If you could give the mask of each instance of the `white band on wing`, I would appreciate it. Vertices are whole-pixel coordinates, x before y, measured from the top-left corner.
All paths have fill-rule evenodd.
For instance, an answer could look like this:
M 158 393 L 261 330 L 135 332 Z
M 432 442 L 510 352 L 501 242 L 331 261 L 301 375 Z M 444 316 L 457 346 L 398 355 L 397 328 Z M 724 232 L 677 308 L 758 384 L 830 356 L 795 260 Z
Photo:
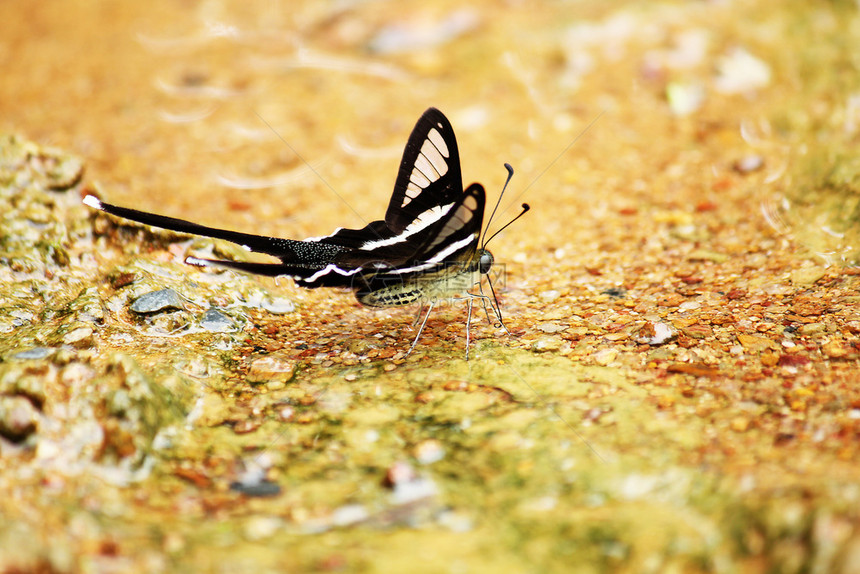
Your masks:
M 351 276 L 363 270 L 360 267 L 349 270 L 345 270 L 338 267 L 334 264 L 328 264 L 327 266 L 308 277 L 299 277 L 299 281 L 311 283 L 315 281 L 321 277 L 333 271 L 338 274 L 345 276 Z
M 453 208 L 454 202 L 448 204 L 434 207 L 422 213 L 411 223 L 407 226 L 401 234 L 394 237 L 366 242 L 359 247 L 362 250 L 370 251 L 374 249 L 402 242 L 411 236 L 423 230 L 437 222 Z
M 444 260 L 448 256 L 476 241 L 476 235 L 471 235 L 463 239 L 450 245 L 436 254 L 431 258 L 420 264 L 411 267 L 391 269 L 385 272 L 387 275 L 411 273 L 424 270 L 433 267 Z

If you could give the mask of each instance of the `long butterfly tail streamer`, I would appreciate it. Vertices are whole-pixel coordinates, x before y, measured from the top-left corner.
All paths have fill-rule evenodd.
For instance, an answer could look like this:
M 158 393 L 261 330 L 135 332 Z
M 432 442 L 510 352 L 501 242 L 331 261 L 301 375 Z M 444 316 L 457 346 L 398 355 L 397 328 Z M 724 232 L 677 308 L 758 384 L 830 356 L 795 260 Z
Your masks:
M 243 246 L 252 251 L 276 256 L 291 255 L 290 244 L 301 243 L 297 241 L 249 234 L 205 226 L 184 220 L 167 216 L 149 213 L 129 208 L 122 207 L 103 202 L 92 195 L 87 195 L 83 201 L 85 205 L 125 219 L 152 226 L 177 232 L 225 240 Z
M 260 275 L 273 277 L 285 275 L 285 269 L 283 264 L 279 263 L 263 263 L 239 261 L 207 259 L 191 257 L 185 258 L 185 264 L 194 265 L 200 267 L 212 267 L 238 270 Z

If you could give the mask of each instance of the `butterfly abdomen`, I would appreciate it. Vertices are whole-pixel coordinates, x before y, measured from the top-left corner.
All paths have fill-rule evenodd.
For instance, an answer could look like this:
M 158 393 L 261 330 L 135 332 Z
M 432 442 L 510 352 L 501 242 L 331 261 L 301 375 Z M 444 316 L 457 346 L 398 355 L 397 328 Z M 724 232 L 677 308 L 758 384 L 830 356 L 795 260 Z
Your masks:
M 404 306 L 419 302 L 423 302 L 426 298 L 422 289 L 418 286 L 414 284 L 399 285 L 394 285 L 371 291 L 360 291 L 356 293 L 356 297 L 363 305 L 379 307 Z
M 441 271 L 429 274 L 416 276 L 404 280 L 395 276 L 374 277 L 367 289 L 358 290 L 356 297 L 364 305 L 381 307 L 400 306 L 416 303 L 428 303 L 440 300 L 456 298 L 464 294 L 480 280 L 480 273 L 473 265 L 459 265 L 449 266 Z

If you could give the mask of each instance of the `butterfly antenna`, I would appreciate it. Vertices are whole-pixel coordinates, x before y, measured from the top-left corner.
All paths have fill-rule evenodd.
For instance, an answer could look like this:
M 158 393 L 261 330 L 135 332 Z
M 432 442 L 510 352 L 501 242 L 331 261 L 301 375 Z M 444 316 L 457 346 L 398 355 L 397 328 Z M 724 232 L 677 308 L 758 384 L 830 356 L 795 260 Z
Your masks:
M 530 210 L 529 204 L 523 202 L 522 207 L 522 211 L 515 217 L 492 235 L 491 234 L 490 238 L 483 242 L 483 246 L 485 246 L 496 236 L 504 230 L 521 217 Z
M 505 162 L 504 166 L 508 172 L 508 176 L 495 206 L 488 220 L 485 228 L 484 237 L 485 239 L 491 223 L 498 209 L 505 191 L 509 183 L 513 176 L 514 171 L 511 165 Z M 482 248 L 486 245 L 487 241 L 482 241 Z

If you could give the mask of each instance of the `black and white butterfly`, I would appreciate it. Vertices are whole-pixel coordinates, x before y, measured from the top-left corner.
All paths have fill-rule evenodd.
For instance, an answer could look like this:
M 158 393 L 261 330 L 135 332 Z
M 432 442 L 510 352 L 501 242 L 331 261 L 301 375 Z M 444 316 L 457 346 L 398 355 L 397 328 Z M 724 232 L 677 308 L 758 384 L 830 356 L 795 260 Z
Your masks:
M 434 305 L 440 300 L 466 298 L 468 306 L 466 353 L 468 359 L 469 333 L 473 302 L 476 298 L 491 306 L 499 319 L 498 326 L 504 327 L 497 299 L 469 292 L 489 272 L 495 260 L 481 237 L 485 200 L 485 189 L 477 182 L 463 189 L 458 149 L 452 125 L 438 109 L 430 108 L 421 116 L 407 141 L 394 188 L 384 220 L 373 221 L 361 229 L 338 229 L 331 235 L 298 240 L 261 236 L 203 226 L 192 222 L 108 204 L 91 195 L 84 197 L 85 204 L 113 215 L 156 227 L 225 240 L 280 259 L 280 263 L 260 263 L 187 257 L 185 263 L 201 266 L 217 266 L 270 276 L 291 276 L 301 287 L 347 287 L 355 289 L 357 299 L 364 305 L 381 307 L 400 306 L 416 303 L 428 309 L 409 352 L 414 349 Z M 507 185 L 514 171 L 506 163 L 508 172 Z M 523 210 L 515 220 L 530 208 L 523 203 Z

